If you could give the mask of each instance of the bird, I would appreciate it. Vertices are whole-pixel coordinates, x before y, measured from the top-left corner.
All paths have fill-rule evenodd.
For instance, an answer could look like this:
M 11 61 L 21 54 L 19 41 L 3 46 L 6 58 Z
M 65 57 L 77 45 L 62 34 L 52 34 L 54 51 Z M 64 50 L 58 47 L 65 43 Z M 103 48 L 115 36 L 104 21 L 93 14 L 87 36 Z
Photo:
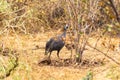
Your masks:
M 50 58 L 52 51 L 57 51 L 57 56 L 60 60 L 59 54 L 60 50 L 64 47 L 65 43 L 66 33 L 68 28 L 68 24 L 65 25 L 63 30 L 64 30 L 62 34 L 58 35 L 57 37 L 53 37 L 49 39 L 46 43 L 45 50 L 45 55 L 48 55 L 49 52 L 49 56 L 48 57 Z

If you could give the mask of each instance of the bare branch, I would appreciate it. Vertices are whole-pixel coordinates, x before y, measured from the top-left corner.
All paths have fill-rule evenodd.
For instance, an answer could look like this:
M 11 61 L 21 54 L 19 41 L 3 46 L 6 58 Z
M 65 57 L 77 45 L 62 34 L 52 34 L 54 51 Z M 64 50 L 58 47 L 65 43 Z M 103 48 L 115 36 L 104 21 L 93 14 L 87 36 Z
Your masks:
M 106 54 L 108 53 L 105 53 L 95 47 L 91 46 L 88 42 L 87 44 L 88 46 L 96 50 L 101 53 L 108 58 L 120 66 L 120 63 L 108 55 Z

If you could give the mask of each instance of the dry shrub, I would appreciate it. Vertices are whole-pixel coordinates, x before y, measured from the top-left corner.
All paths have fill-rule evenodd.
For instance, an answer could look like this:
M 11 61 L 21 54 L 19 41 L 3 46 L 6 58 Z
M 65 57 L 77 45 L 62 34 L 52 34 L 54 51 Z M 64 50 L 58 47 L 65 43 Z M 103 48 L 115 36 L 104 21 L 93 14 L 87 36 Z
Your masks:
M 65 23 L 69 23 L 72 27 L 70 28 L 74 28 L 74 26 L 76 26 L 80 23 L 82 28 L 85 29 L 89 34 L 89 30 L 86 29 L 91 28 L 95 30 L 95 29 L 102 26 L 107 23 L 107 24 L 111 23 L 111 20 L 114 24 L 113 20 L 115 20 L 115 17 L 114 12 L 109 4 L 109 1 L 107 0 L 83 0 L 79 1 L 73 0 L 65 0 L 61 1 L 57 0 L 20 0 L 10 0 L 4 1 L 2 0 L 1 3 L 5 3 L 3 8 L 0 9 L 0 17 L 1 15 L 0 24 L 4 27 L 6 26 L 12 28 L 10 27 L 18 28 L 16 29 L 25 33 L 30 32 L 43 32 L 51 28 L 57 29 L 64 25 Z M 120 1 L 114 1 L 114 3 L 118 12 L 120 11 L 119 6 Z
M 89 34 L 92 32 L 97 32 L 98 29 L 102 30 L 101 29 L 101 27 L 107 27 L 105 25 L 111 24 L 114 28 L 114 23 L 118 23 L 116 21 L 116 17 L 113 17 L 114 11 L 109 4 L 109 1 L 107 0 L 80 0 L 82 1 L 76 0 L 61 0 L 63 1 L 57 0 L 32 0 L 28 1 L 24 0 L 14 0 L 10 1 L 10 0 L 8 2 L 6 1 L 1 1 L 7 3 L 4 5 L 5 9 L 1 10 L 1 16 L 4 16 L 2 20 L 1 18 L 2 29 L 3 28 L 1 32 L 6 32 L 10 30 L 15 33 L 18 32 L 24 32 L 25 34 L 29 33 L 44 32 L 48 30 L 50 31 L 52 29 L 50 28 L 57 29 L 61 28 L 64 24 L 68 23 L 70 26 L 70 36 L 72 33 L 74 37 L 75 36 L 71 42 L 72 43 L 75 45 L 76 49 L 76 54 L 82 54 L 84 50 L 88 40 L 90 36 Z M 114 1 L 115 5 L 115 6 L 119 6 L 118 3 L 120 3 L 119 1 Z M 105 29 L 107 31 L 111 29 L 109 25 L 107 29 Z M 8 11 L 4 10 L 7 8 L 8 8 Z M 116 8 L 118 11 L 119 13 L 119 8 Z M 7 5 L 9 6 L 6 7 L 6 4 Z M 103 33 L 102 36 L 104 35 Z M 81 55 L 76 55 L 79 56 Z M 104 32 L 104 28 L 103 29 Z

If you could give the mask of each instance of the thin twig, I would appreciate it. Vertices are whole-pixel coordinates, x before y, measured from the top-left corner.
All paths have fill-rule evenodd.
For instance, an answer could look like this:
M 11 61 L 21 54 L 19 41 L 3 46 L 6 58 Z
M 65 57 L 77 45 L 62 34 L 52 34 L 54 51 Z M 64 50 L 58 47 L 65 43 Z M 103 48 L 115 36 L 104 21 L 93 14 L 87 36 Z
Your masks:
M 108 55 L 106 54 L 108 53 L 105 53 L 95 47 L 91 46 L 88 42 L 87 44 L 88 46 L 96 50 L 101 53 L 108 58 L 120 66 L 120 63 Z

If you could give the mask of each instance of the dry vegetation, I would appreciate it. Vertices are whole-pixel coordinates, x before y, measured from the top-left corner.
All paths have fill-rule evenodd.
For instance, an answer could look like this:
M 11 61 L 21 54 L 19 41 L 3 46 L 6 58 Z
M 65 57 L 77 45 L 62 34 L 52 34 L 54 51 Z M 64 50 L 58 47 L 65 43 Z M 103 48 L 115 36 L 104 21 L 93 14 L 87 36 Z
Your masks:
M 120 0 L 1 0 L 0 3 L 0 60 L 0 80 L 120 80 L 120 23 Z M 46 41 L 51 37 L 62 33 L 62 29 L 65 24 L 69 24 L 70 27 L 67 33 L 66 41 L 66 47 L 63 48 L 60 53 L 60 57 L 64 60 L 59 60 L 55 52 L 52 53 L 51 58 L 51 62 L 49 65 L 45 64 L 40 64 L 40 61 L 44 59 L 44 50 Z

